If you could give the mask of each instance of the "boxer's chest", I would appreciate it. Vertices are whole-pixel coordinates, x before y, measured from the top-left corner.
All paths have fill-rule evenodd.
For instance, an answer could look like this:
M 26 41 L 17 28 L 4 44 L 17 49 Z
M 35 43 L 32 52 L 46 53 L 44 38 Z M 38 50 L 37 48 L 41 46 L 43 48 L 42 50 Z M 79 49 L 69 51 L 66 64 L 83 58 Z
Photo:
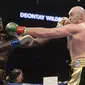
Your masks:
M 8 51 L 8 50 L 1 53 L 0 54 L 0 61 L 3 61 L 7 59 L 7 55 Z M 5 41 L 0 40 L 0 44 L 4 44 Z

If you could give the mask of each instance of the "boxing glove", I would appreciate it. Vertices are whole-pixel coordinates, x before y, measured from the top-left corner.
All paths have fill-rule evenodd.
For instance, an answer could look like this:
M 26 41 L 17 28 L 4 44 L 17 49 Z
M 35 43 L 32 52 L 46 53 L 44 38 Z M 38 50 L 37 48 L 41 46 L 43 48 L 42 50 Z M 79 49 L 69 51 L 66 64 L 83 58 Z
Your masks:
M 34 38 L 30 35 L 24 35 L 26 36 L 21 35 L 23 36 L 18 36 L 19 41 L 20 39 L 20 44 L 24 46 L 28 46 L 32 44 L 34 42 Z
M 60 27 L 66 25 L 65 22 L 68 18 L 66 17 L 62 17 L 58 22 L 56 27 Z
M 12 48 L 19 47 L 21 45 L 25 45 L 26 47 L 26 44 L 31 44 L 29 43 L 33 42 L 33 38 L 29 35 L 25 35 L 27 36 L 19 37 L 18 39 L 10 40 L 9 42 Z
M 6 29 L 5 29 L 7 33 L 11 34 L 9 33 L 15 33 L 20 34 L 24 33 L 24 31 L 25 27 L 21 26 L 20 26 L 17 24 L 13 22 L 11 22 L 6 25 Z

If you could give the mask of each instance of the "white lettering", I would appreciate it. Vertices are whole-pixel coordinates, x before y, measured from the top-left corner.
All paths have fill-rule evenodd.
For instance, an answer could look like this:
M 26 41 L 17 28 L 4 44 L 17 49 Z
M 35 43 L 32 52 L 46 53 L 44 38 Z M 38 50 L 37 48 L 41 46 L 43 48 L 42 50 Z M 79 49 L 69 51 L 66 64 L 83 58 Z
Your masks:
M 27 13 L 20 12 L 20 18 L 26 18 L 31 19 L 44 20 L 46 19 L 48 21 L 58 22 L 62 17 L 51 16 L 43 15 L 39 14 Z
M 23 12 L 20 12 L 20 16 L 22 19 L 23 16 Z

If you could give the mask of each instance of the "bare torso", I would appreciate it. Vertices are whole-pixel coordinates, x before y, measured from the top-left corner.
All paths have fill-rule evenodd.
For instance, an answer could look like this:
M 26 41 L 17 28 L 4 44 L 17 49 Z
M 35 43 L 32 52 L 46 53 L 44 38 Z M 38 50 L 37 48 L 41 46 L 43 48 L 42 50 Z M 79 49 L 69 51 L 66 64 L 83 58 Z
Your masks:
M 9 51 L 13 50 L 9 48 L 7 46 L 5 47 L 5 44 L 3 44 L 9 41 L 9 39 L 7 39 L 7 35 L 4 34 L 0 34 L 0 45 L 3 45 L 5 48 L 2 48 L 2 52 L 0 51 L 0 69 L 6 69 L 7 60 L 8 60 L 8 53 Z M 7 47 L 8 49 L 6 49 Z M 0 47 L 1 47 L 1 46 Z M 1 48 L 0 48 L 1 49 Z M 3 50 L 4 49 L 4 50 Z
M 67 37 L 68 41 L 68 47 L 71 57 L 72 61 L 73 60 L 83 57 L 85 58 L 85 25 L 84 23 L 82 27 L 82 25 L 80 26 L 82 29 L 80 33 L 78 33 L 71 35 Z
M 8 50 L 1 53 L 0 54 L 0 69 L 4 69 L 6 66 L 6 65 L 8 58 L 8 51 Z M 0 44 L 4 42 L 6 41 L 1 41 L 0 39 Z

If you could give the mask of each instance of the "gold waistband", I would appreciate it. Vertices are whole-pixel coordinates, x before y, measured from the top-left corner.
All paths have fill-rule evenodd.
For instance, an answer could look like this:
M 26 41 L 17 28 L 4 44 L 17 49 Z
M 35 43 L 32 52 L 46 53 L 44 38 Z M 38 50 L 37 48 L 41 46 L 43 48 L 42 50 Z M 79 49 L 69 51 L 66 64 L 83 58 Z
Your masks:
M 77 67 L 75 68 L 84 67 L 85 65 L 85 58 L 78 58 L 80 59 L 72 60 L 71 65 L 72 68 L 74 68 Z

